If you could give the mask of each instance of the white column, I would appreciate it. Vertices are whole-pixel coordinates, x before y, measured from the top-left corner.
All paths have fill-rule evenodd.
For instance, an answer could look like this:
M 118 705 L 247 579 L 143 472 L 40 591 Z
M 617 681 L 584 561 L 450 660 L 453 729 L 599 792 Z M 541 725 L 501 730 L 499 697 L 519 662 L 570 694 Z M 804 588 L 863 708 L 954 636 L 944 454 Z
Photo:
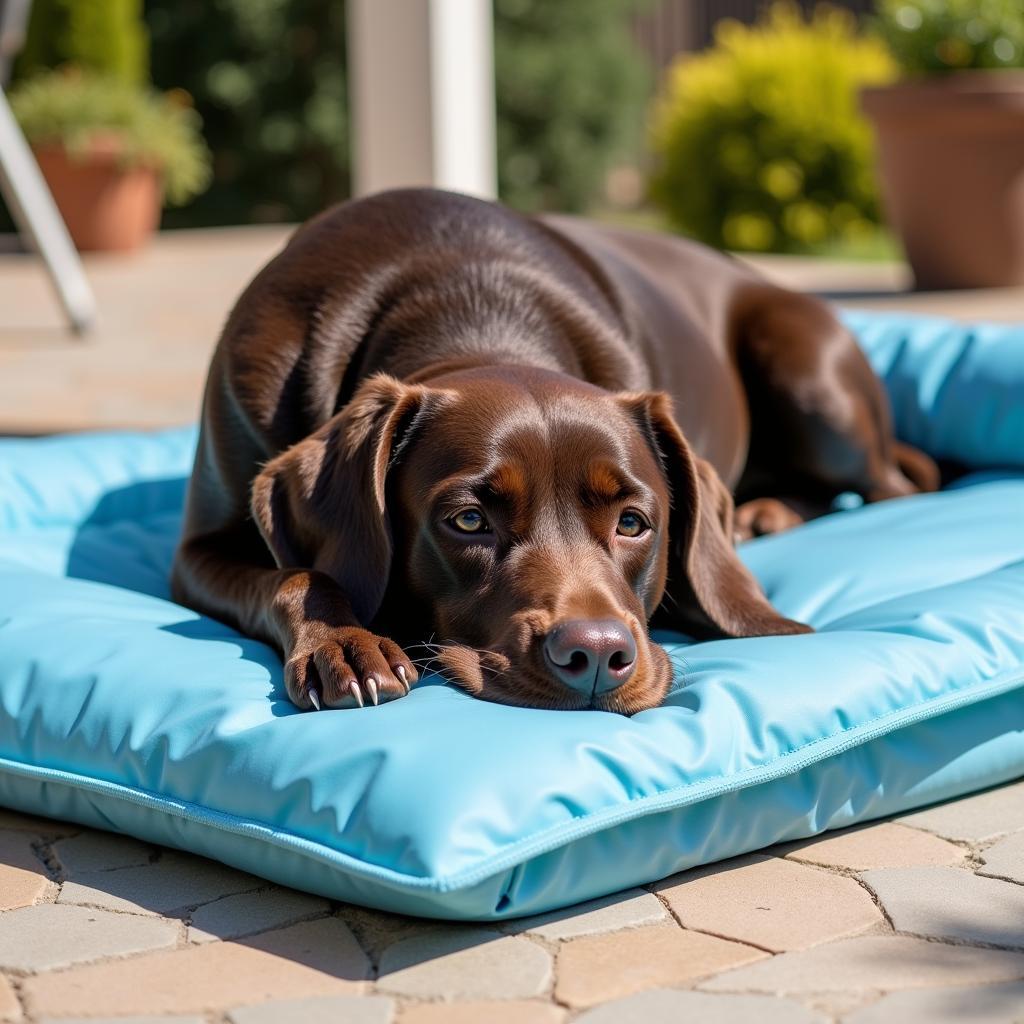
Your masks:
M 351 98 L 354 192 L 360 194 L 400 186 L 431 185 L 493 199 L 496 192 L 492 16 L 490 0 L 348 0 L 349 87 Z

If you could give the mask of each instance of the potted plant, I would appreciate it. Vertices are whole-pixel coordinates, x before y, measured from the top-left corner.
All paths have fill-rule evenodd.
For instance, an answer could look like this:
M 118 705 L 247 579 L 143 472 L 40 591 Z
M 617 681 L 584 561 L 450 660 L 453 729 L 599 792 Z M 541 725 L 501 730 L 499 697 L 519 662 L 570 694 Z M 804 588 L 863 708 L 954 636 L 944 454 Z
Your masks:
M 880 0 L 877 25 L 905 74 L 895 85 L 863 90 L 861 104 L 877 130 L 880 169 L 888 216 L 901 235 L 919 288 L 936 288 L 1008 286 L 1024 283 L 1024 5 L 1020 0 Z
M 199 116 L 175 93 L 163 95 L 113 77 L 69 68 L 40 73 L 19 84 L 11 96 L 12 108 L 34 152 L 76 246 L 82 250 L 131 250 L 141 245 L 157 227 L 163 202 L 180 205 L 205 188 L 210 176 L 209 154 L 199 131 Z

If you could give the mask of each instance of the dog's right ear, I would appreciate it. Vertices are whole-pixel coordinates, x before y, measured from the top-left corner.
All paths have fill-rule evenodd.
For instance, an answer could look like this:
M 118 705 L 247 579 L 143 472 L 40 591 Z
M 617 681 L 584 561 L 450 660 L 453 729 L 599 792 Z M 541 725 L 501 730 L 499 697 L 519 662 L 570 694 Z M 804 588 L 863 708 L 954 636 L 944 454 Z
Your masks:
M 252 515 L 278 567 L 320 570 L 335 580 L 346 594 L 359 623 L 370 624 L 380 607 L 390 575 L 392 544 L 385 500 L 386 476 L 394 456 L 429 410 L 442 402 L 447 393 L 419 386 L 410 386 L 383 374 L 364 381 L 346 407 L 311 435 L 270 460 L 252 483 L 250 508 Z

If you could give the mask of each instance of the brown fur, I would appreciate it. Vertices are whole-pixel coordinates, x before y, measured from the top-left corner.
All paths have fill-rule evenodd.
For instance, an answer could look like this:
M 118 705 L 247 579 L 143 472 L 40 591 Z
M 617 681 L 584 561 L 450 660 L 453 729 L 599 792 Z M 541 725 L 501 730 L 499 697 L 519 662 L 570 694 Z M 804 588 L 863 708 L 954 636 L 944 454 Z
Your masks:
M 800 633 L 808 628 L 778 615 L 732 549 L 735 538 L 784 529 L 824 510 L 839 491 L 856 490 L 872 501 L 936 487 L 936 468 L 926 456 L 893 441 L 884 393 L 852 339 L 821 302 L 775 288 L 732 260 L 687 242 L 560 218 L 531 219 L 491 204 L 430 190 L 405 190 L 344 204 L 309 222 L 256 278 L 232 311 L 212 362 L 204 403 L 202 430 L 172 584 L 177 599 L 276 645 L 284 657 L 287 690 L 296 705 L 344 707 L 399 698 L 418 675 L 403 646 L 427 641 L 435 664 L 472 694 L 509 704 L 635 712 L 661 702 L 672 680 L 667 657 L 646 635 L 650 619 L 704 637 Z M 625 684 L 589 697 L 557 681 L 543 657 L 544 640 L 557 625 L 580 621 L 621 622 L 637 642 L 635 665 Z M 483 509 L 492 531 L 469 537 L 452 529 L 451 518 L 470 505 Z M 616 532 L 624 509 L 641 512 L 652 528 L 638 537 Z

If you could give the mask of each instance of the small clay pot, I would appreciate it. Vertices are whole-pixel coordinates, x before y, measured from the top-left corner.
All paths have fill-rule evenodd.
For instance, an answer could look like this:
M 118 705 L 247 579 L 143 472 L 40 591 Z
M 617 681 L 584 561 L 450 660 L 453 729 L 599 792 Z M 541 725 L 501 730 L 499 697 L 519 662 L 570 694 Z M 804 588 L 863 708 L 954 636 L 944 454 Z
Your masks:
M 162 205 L 162 187 L 159 174 L 154 168 L 145 166 L 124 167 L 120 164 L 116 140 L 99 141 L 83 156 L 71 156 L 61 145 L 40 145 L 33 148 L 38 163 L 76 246 L 80 251 L 129 251 L 140 248 L 158 227 Z
M 1024 71 L 971 71 L 862 91 L 862 107 L 876 128 L 883 192 L 888 218 L 901 236 L 919 289 L 1014 286 L 1024 284 Z

